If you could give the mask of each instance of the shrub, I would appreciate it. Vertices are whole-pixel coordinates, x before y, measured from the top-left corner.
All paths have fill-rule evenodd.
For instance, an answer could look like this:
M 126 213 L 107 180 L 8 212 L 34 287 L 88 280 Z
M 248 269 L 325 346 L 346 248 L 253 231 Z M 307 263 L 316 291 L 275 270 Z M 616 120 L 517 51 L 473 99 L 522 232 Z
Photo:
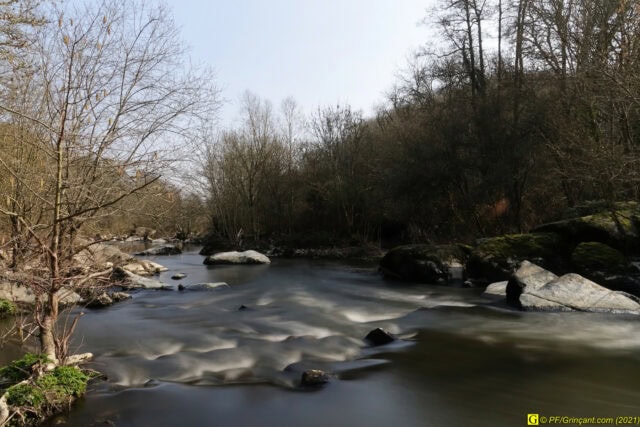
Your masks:
M 5 299 L 0 298 L 0 319 L 7 317 L 12 316 L 16 313 L 16 307 L 14 303 Z

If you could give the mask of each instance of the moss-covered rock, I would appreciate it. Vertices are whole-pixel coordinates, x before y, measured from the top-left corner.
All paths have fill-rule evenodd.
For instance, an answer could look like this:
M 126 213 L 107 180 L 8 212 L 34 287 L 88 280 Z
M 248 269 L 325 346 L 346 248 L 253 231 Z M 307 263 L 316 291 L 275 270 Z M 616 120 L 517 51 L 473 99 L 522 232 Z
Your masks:
M 559 234 L 568 243 L 574 245 L 584 242 L 598 242 L 606 244 L 626 254 L 634 253 L 640 250 L 640 205 L 635 202 L 621 202 L 608 206 L 597 212 L 587 215 L 563 220 L 542 225 L 536 228 L 533 232 L 551 232 Z
M 566 263 L 564 245 L 560 236 L 554 233 L 532 233 L 528 234 L 515 234 L 483 239 L 478 240 L 476 247 L 472 251 L 467 266 L 467 272 L 470 277 L 495 282 L 509 279 L 511 274 L 521 261 L 529 260 L 549 269 L 558 270 Z
M 0 370 L 0 376 L 2 380 L 2 390 L 10 414 L 7 425 L 11 426 L 38 425 L 44 420 L 53 415 L 67 409 L 74 400 L 85 393 L 89 376 L 75 366 L 59 366 L 48 372 L 43 373 L 42 369 L 34 369 L 35 365 L 41 368 L 47 361 L 46 357 L 41 355 L 27 354 L 24 358 L 14 362 Z M 1 425 L 5 420 L 0 420 Z
M 8 300 L 0 298 L 0 319 L 15 315 L 17 309 L 14 303 Z
M 17 383 L 31 377 L 34 365 L 50 363 L 46 355 L 27 353 L 20 359 L 13 361 L 8 365 L 0 368 L 0 381 L 3 383 Z
M 598 242 L 584 242 L 577 245 L 571 256 L 571 262 L 575 269 L 582 274 L 588 274 L 596 272 L 604 272 L 610 274 L 618 274 L 623 273 L 628 269 L 628 264 L 624 255 L 619 251 L 605 244 Z
M 450 269 L 455 266 L 463 267 L 468 258 L 471 248 L 463 244 L 441 245 L 414 244 L 416 245 L 405 245 L 394 248 L 385 255 L 380 262 L 380 269 L 385 276 L 402 280 L 424 283 L 435 283 L 439 281 L 447 281 L 450 276 Z

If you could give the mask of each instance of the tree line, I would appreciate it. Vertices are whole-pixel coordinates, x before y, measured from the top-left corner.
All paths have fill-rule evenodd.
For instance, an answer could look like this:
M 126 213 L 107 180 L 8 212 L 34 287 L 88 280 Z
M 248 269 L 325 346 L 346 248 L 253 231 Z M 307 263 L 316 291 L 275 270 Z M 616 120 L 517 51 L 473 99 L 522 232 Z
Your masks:
M 245 96 L 242 125 L 209 139 L 202 164 L 212 231 L 233 241 L 240 233 L 247 239 L 273 239 L 294 244 L 344 244 L 370 242 L 386 245 L 407 241 L 471 240 L 477 237 L 524 230 L 558 216 L 564 209 L 591 200 L 637 200 L 639 187 L 640 13 L 636 2 L 600 0 L 445 0 L 428 23 L 441 31 L 436 44 L 419 50 L 387 96 L 387 104 L 371 119 L 347 106 L 324 107 L 303 118 L 288 99 L 277 114 L 271 104 L 250 94 Z

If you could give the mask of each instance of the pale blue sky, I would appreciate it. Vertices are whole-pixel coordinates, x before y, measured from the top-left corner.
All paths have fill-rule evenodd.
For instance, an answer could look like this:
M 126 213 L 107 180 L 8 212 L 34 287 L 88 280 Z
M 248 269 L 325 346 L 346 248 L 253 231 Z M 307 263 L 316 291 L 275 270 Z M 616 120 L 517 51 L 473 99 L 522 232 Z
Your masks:
M 170 0 L 166 0 L 187 44 L 191 46 L 191 56 L 194 62 L 213 66 L 217 75 L 217 83 L 223 90 L 223 95 L 228 101 L 221 114 L 222 124 L 228 125 L 238 112 L 239 99 L 245 90 L 249 90 L 277 105 L 287 96 L 293 96 L 308 114 L 320 105 L 348 104 L 369 114 L 375 105 L 383 101 L 385 92 L 390 89 L 398 72 L 415 49 L 428 42 L 429 30 L 419 23 L 424 19 L 432 0 Z

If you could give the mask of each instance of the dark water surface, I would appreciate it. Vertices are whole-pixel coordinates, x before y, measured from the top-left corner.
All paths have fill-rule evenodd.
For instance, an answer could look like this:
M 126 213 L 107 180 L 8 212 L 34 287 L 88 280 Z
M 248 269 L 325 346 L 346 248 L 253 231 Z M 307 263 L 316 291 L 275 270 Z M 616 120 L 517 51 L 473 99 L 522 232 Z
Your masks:
M 515 313 L 493 307 L 476 290 L 404 285 L 383 281 L 373 269 L 316 261 L 275 260 L 270 266 L 205 267 L 200 256 L 194 253 L 153 259 L 171 269 L 159 277 L 170 285 L 225 281 L 230 286 L 198 291 L 140 291 L 131 300 L 103 310 L 87 310 L 78 327 L 75 344 L 78 352 L 92 351 L 96 356 L 93 368 L 108 374 L 109 382 L 94 385 L 65 421 L 68 426 L 88 426 L 526 426 L 526 413 L 588 417 L 640 416 L 640 319 L 588 314 Z M 333 373 L 332 381 L 320 390 L 302 390 L 298 386 L 301 371 L 316 367 Z M 404 341 L 377 348 L 367 348 L 361 339 L 374 327 L 382 327 L 402 337 Z M 169 279 L 176 271 L 189 274 L 179 282 Z

